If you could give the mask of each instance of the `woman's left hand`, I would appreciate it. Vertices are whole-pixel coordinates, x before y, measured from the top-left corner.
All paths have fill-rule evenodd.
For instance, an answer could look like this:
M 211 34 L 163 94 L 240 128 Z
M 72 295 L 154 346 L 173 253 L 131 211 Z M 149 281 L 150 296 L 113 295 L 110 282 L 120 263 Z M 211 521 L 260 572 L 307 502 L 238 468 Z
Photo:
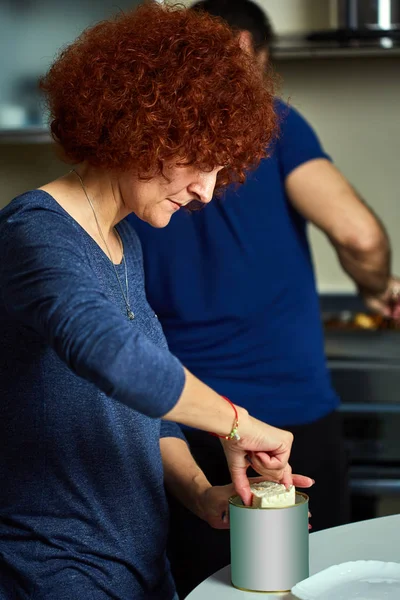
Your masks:
M 198 515 L 212 527 L 216 529 L 229 529 L 229 505 L 228 501 L 231 496 L 237 495 L 233 484 L 229 484 L 224 486 L 212 486 L 203 491 L 198 502 L 199 511 Z M 308 477 L 300 475 L 293 475 L 293 484 L 297 488 L 309 488 L 315 483 L 312 479 Z M 265 477 L 254 477 L 249 479 L 250 484 L 265 481 Z

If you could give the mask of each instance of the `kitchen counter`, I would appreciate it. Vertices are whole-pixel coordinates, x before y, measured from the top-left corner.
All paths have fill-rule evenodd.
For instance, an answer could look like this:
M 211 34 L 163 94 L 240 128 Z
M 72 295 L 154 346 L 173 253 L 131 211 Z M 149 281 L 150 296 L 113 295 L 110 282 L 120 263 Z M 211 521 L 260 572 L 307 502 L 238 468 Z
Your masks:
M 360 522 L 315 533 L 310 535 L 310 575 L 317 573 L 333 565 L 345 562 L 359 560 L 373 560 L 393 562 L 400 562 L 400 515 L 393 516 Z M 204 600 L 208 598 L 212 600 L 260 600 L 260 593 L 243 592 L 232 587 L 230 583 L 230 567 L 226 567 L 216 573 L 201 584 L 188 596 L 186 600 Z M 270 600 L 295 600 L 295 595 L 287 594 L 264 594 Z

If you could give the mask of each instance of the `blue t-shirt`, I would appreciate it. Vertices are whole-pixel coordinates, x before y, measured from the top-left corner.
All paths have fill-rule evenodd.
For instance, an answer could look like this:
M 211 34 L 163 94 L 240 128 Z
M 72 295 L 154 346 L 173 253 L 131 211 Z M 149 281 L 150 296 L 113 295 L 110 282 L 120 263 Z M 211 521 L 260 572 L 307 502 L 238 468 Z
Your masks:
M 141 248 L 135 233 L 126 221 L 117 226 L 124 245 L 129 290 L 128 297 L 136 318 L 130 322 L 113 265 L 97 244 L 46 192 L 36 190 L 18 197 L 0 213 L 0 600 L 172 600 L 175 590 L 165 553 L 168 521 L 159 438 L 182 435 L 179 426 L 159 419 L 176 404 L 184 384 L 184 371 L 178 360 L 169 353 L 162 329 L 145 296 Z M 121 282 L 125 282 L 124 264 L 116 266 Z
M 278 426 L 301 424 L 313 421 L 338 407 L 338 399 L 332 388 L 325 361 L 319 304 L 306 230 L 306 221 L 292 208 L 285 191 L 285 178 L 298 166 L 313 159 L 327 158 L 312 128 L 295 110 L 278 101 L 277 110 L 281 120 L 281 132 L 270 158 L 263 161 L 242 187 L 227 192 L 221 200 L 215 199 L 200 212 L 191 214 L 181 211 L 173 216 L 166 229 L 154 229 L 134 216 L 130 219 L 141 239 L 144 255 L 147 297 L 160 319 L 171 350 L 189 370 L 220 393 L 248 409 L 253 416 Z

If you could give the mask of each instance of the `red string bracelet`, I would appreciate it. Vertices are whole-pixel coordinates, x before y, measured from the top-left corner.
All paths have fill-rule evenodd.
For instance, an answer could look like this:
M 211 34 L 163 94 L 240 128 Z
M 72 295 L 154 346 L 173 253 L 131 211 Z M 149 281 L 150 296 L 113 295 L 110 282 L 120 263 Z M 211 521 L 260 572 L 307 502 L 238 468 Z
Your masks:
M 238 433 L 238 429 L 239 423 L 238 418 L 238 414 L 237 410 L 235 406 L 227 397 L 223 396 L 220 396 L 224 399 L 231 405 L 234 411 L 235 415 L 235 419 L 230 434 L 226 436 L 210 432 L 210 434 L 216 437 L 217 437 L 228 440 L 240 440 L 240 436 Z

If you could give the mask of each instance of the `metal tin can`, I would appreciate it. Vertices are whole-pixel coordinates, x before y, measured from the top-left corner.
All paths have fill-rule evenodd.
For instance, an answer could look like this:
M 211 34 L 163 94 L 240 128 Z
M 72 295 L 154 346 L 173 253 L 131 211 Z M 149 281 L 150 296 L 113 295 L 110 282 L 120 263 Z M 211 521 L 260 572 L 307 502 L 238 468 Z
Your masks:
M 288 592 L 297 583 L 309 577 L 308 495 L 296 491 L 296 502 L 294 506 L 275 508 L 255 508 L 244 506 L 239 496 L 234 496 L 229 499 L 231 554 L 231 580 L 233 586 L 244 591 L 269 593 Z

